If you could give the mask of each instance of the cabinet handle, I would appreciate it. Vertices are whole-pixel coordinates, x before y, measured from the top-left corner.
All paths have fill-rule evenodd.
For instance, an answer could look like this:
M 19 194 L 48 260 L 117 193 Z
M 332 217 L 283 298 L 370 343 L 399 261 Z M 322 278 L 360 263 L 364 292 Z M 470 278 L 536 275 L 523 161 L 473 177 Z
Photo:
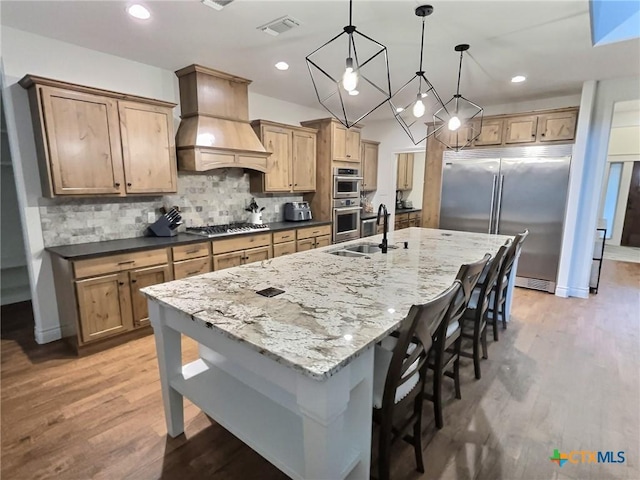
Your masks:
M 542 133 L 541 136 L 544 137 L 545 135 L 545 133 Z
M 293 184 L 289 184 L 290 188 L 292 185 Z
M 122 265 L 135 263 L 135 260 L 126 260 L 128 261 L 124 261 L 118 262 L 117 266 L 118 265 Z
M 132 279 L 131 282 L 133 283 L 137 283 L 137 280 L 136 279 Z
M 198 274 L 199 272 L 199 270 L 197 270 L 195 271 L 187 272 L 187 274 L 188 276 Z
M 123 286 L 124 284 L 124 282 L 120 281 L 118 282 L 120 286 Z
M 295 185 L 294 183 L 294 186 L 298 186 L 297 182 Z
M 186 251 L 185 254 L 191 254 L 196 253 L 200 250 L 197 248 L 195 249 Z
M 116 187 L 120 187 L 120 183 L 119 182 L 115 182 L 114 186 Z
M 535 137 L 535 133 L 531 133 L 533 134 L 530 136 Z
M 349 158 L 352 156 L 348 154 L 347 153 L 346 157 Z
M 132 185 L 132 184 L 128 182 L 127 185 L 127 186 L 131 187 Z

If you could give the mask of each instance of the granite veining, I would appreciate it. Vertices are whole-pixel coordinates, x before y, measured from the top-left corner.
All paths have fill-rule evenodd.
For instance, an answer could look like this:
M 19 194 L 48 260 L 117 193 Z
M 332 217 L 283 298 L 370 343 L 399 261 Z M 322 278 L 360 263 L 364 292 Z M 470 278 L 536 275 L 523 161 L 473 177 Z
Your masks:
M 357 258 L 335 256 L 329 252 L 362 242 L 379 243 L 381 235 L 286 256 L 145 288 L 140 291 L 161 304 L 187 314 L 193 321 L 252 347 L 256 350 L 317 380 L 322 380 L 332 375 L 371 345 L 396 329 L 413 304 L 425 303 L 443 291 L 453 282 L 461 264 L 479 260 L 487 252 L 494 254 L 509 237 L 505 236 L 418 228 L 408 228 L 389 234 L 389 244 L 399 246 L 385 254 L 377 253 Z M 266 287 L 274 287 L 286 290 L 283 294 L 269 298 L 254 293 Z M 405 241 L 409 243 L 407 250 L 402 246 Z

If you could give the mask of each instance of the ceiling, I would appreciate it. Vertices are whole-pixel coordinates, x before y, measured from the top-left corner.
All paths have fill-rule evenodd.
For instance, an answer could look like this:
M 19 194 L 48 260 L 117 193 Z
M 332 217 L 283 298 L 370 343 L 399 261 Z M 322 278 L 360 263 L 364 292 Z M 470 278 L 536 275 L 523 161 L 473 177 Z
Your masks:
M 2 0 L 1 4 L 1 24 L 169 70 L 196 63 L 252 79 L 251 91 L 311 107 L 319 107 L 305 62 L 305 56 L 339 33 L 348 22 L 348 4 L 347 0 L 299 1 L 236 0 L 221 11 L 214 10 L 196 1 L 140 1 L 152 11 L 151 20 L 134 20 L 125 13 L 126 1 L 10 1 Z M 424 67 L 427 75 L 445 101 L 454 93 L 459 58 L 453 47 L 459 43 L 470 43 L 471 49 L 463 64 L 461 91 L 466 97 L 483 106 L 578 94 L 584 80 L 633 76 L 640 77 L 640 39 L 592 47 L 588 1 L 433 1 L 434 13 L 427 18 Z M 414 15 L 414 8 L 422 2 L 414 0 L 374 1 L 356 0 L 353 7 L 354 23 L 360 31 L 387 46 L 393 91 L 415 75 L 419 61 L 421 19 Z M 303 24 L 299 27 L 273 38 L 256 28 L 283 15 L 290 15 Z M 275 69 L 274 64 L 281 60 L 288 62 L 291 68 L 284 73 Z M 516 74 L 527 75 L 527 82 L 513 85 L 509 80 Z

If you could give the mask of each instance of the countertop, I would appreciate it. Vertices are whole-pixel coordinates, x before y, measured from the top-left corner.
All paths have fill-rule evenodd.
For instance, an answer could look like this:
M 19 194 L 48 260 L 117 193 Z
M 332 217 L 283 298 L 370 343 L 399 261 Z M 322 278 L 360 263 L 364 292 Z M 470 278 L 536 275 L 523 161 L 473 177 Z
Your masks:
M 408 208 L 406 209 L 395 209 L 395 213 L 398 214 L 411 213 L 415 212 L 419 212 L 423 209 L 419 208 Z
M 395 209 L 395 214 L 410 213 L 415 212 L 419 212 L 423 209 L 417 209 L 411 208 L 413 209 Z M 365 220 L 378 217 L 377 216 L 377 212 L 373 212 L 369 213 L 362 213 L 361 216 L 361 220 Z
M 160 248 L 197 243 L 210 240 L 277 231 L 315 226 L 328 225 L 332 223 L 331 221 L 310 220 L 298 222 L 277 222 L 269 223 L 270 229 L 253 232 L 241 233 L 219 237 L 210 238 L 184 233 L 180 233 L 173 237 L 138 237 L 126 239 L 104 241 L 51 247 L 46 248 L 47 251 L 66 259 L 77 260 L 113 254 L 132 252 L 156 248 Z
M 389 234 L 389 245 L 408 243 L 408 248 L 389 249 L 387 254 L 377 253 L 357 258 L 337 256 L 329 253 L 364 240 L 357 240 L 144 288 L 142 292 L 162 305 L 183 312 L 204 328 L 212 329 L 251 348 L 316 380 L 323 380 L 337 372 L 352 359 L 397 328 L 413 304 L 422 304 L 444 291 L 454 280 L 461 264 L 479 260 L 488 252 L 494 255 L 509 236 L 428 229 L 411 227 Z M 286 290 L 283 294 L 269 298 L 254 293 L 269 286 Z M 365 242 L 380 243 L 382 234 L 366 238 Z

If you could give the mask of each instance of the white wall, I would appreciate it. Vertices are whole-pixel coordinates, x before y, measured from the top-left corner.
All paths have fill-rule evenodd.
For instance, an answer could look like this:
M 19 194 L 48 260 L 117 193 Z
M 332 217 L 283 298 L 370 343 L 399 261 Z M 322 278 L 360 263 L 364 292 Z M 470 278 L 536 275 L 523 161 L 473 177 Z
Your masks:
M 44 249 L 38 204 L 42 194 L 40 185 L 33 131 L 28 103 L 27 92 L 15 83 L 26 74 L 33 74 L 84 85 L 179 103 L 178 81 L 173 72 L 3 26 L 1 32 L 3 62 L 5 75 L 3 92 L 7 121 L 7 128 L 16 176 L 16 185 L 23 226 L 35 321 L 35 337 L 37 342 L 44 343 L 61 338 L 62 327 L 58 314 L 50 258 Z M 291 123 L 296 123 L 304 119 L 326 116 L 321 112 L 260 95 L 250 94 L 250 112 L 252 116 Z M 174 112 L 176 126 L 179 121 L 179 107 Z

